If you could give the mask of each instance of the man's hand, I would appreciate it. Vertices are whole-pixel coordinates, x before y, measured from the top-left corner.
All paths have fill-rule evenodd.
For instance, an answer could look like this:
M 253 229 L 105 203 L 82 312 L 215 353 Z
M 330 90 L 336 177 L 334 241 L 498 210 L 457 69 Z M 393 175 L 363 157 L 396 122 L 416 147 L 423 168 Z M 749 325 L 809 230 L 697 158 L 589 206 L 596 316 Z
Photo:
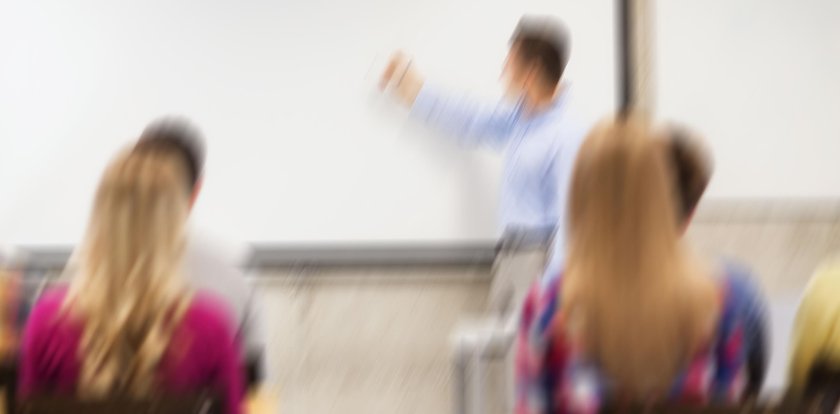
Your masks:
M 411 106 L 422 88 L 424 80 L 415 67 L 411 59 L 403 53 L 398 51 L 392 55 L 381 76 L 379 84 L 380 89 L 384 91 L 390 88 L 394 91 L 395 95 L 407 106 Z

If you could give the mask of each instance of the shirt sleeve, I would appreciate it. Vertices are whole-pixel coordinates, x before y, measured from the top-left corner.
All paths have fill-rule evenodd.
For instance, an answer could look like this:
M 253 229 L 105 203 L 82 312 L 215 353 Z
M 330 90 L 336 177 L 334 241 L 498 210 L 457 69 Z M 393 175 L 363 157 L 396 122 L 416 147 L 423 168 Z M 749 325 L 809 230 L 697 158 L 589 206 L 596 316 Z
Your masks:
M 450 96 L 442 92 L 438 87 L 426 82 L 416 98 L 411 109 L 411 117 L 420 121 L 451 136 L 460 144 L 473 147 L 485 146 L 497 149 L 502 148 L 511 136 L 512 127 L 517 117 L 516 108 L 500 102 L 494 105 L 485 105 L 466 96 Z
M 548 413 L 550 391 L 545 389 L 543 379 L 545 367 L 544 362 L 545 355 L 544 350 L 539 344 L 534 331 L 537 317 L 537 311 L 539 296 L 539 284 L 537 283 L 531 289 L 524 303 L 517 335 L 515 348 L 515 379 L 516 383 L 515 394 L 515 414 L 527 414 Z

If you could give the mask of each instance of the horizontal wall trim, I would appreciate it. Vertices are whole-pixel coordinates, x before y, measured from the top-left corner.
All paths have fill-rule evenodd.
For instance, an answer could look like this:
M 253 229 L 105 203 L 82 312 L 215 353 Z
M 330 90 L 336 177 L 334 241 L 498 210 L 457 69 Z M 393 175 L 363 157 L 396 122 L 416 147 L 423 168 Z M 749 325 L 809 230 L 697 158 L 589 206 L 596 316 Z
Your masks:
M 495 258 L 496 246 L 494 242 L 474 242 L 476 243 L 380 244 L 363 244 L 349 243 L 345 245 L 337 244 L 330 245 L 254 244 L 242 266 L 249 269 L 260 268 L 293 267 L 379 266 L 417 266 L 490 265 Z M 23 266 L 30 270 L 54 270 L 63 268 L 69 259 L 73 248 L 69 246 L 52 246 L 50 247 L 28 247 L 24 249 L 25 255 Z
M 286 243 L 282 244 L 262 243 L 252 245 L 251 253 L 242 266 L 248 268 L 292 267 L 309 266 L 412 266 L 455 265 L 490 265 L 495 257 L 495 243 L 491 241 L 484 242 L 440 243 L 392 243 L 300 244 Z M 712 198 L 702 201 L 694 220 L 696 225 L 707 223 L 770 222 L 840 222 L 840 199 L 761 199 L 753 198 L 733 199 L 720 199 Z M 72 246 L 29 246 L 24 249 L 26 253 L 25 267 L 32 269 L 54 270 L 62 268 L 70 256 Z
M 310 266 L 401 266 L 420 265 L 424 266 L 435 265 L 490 265 L 495 258 L 496 248 L 495 242 L 480 243 L 401 244 L 386 245 L 380 244 L 315 245 L 310 246 L 278 245 L 263 244 L 254 246 L 246 266 L 251 268 Z

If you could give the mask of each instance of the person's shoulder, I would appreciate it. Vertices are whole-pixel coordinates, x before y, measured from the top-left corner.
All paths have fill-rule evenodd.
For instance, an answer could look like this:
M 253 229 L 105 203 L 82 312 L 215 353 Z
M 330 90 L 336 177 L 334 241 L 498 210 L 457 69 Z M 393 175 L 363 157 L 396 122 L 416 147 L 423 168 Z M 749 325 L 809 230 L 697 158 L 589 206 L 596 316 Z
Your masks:
M 725 257 L 720 259 L 720 260 L 724 275 L 728 278 L 752 281 L 754 278 L 754 271 L 749 266 L 742 262 L 728 257 Z
M 835 257 L 822 262 L 813 273 L 802 294 L 798 312 L 800 319 L 815 317 L 822 317 L 822 315 L 835 314 L 840 313 L 840 302 L 836 301 L 837 296 L 840 291 L 840 262 Z
M 67 296 L 67 287 L 59 287 L 46 290 L 37 300 L 28 319 L 30 324 L 35 324 L 54 321 L 62 309 Z
M 46 352 L 48 348 L 53 355 L 59 355 L 72 350 L 81 333 L 82 326 L 81 322 L 73 317 L 69 310 L 64 305 L 67 295 L 67 288 L 60 288 L 47 291 L 40 296 L 27 319 L 24 330 L 23 348 L 29 349 L 36 353 Z
M 191 363 L 206 366 L 214 365 L 229 357 L 228 352 L 233 349 L 238 349 L 238 345 L 235 328 L 227 314 L 225 302 L 211 294 L 199 291 L 192 294 L 188 307 L 182 316 L 174 332 L 170 344 L 173 356 L 178 355 L 183 358 L 188 358 Z
M 734 300 L 744 299 L 755 300 L 763 297 L 762 290 L 758 280 L 751 268 L 740 262 L 730 259 L 724 259 L 722 262 L 722 281 L 726 286 L 731 296 L 735 297 Z
M 232 336 L 235 329 L 233 325 L 234 318 L 227 301 L 207 291 L 199 291 L 194 293 L 189 306 L 183 318 L 183 323 L 188 329 L 207 333 L 213 335 L 223 334 Z
M 730 272 L 728 267 L 724 266 L 722 272 L 713 280 L 718 288 L 720 298 L 716 332 L 712 343 L 734 349 L 740 349 L 744 346 L 744 335 L 756 327 L 751 324 L 761 319 L 765 304 L 758 288 L 749 278 L 745 278 L 742 273 Z

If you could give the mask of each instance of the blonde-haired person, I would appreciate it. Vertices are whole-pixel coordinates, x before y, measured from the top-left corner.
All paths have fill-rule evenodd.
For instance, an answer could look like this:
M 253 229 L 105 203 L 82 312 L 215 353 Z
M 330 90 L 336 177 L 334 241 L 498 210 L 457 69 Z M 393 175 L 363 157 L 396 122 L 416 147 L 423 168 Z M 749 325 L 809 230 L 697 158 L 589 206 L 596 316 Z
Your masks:
M 221 398 L 226 413 L 240 413 L 244 388 L 238 348 L 223 303 L 202 293 L 192 292 L 181 275 L 188 209 L 188 186 L 183 177 L 182 165 L 173 155 L 135 151 L 121 153 L 106 170 L 96 193 L 89 225 L 80 258 L 79 270 L 69 287 L 48 292 L 39 300 L 28 321 L 23 338 L 19 390 L 23 397 L 40 394 L 78 395 L 83 398 L 97 398 L 117 395 L 138 397 L 211 391 Z
M 570 191 L 569 250 L 564 274 L 543 285 L 536 284 L 525 301 L 517 344 L 516 369 L 516 413 L 597 412 L 605 403 L 628 404 L 664 400 L 696 403 L 734 401 L 742 398 L 745 373 L 745 352 L 742 342 L 742 320 L 729 293 L 726 278 L 714 278 L 714 267 L 706 264 L 687 251 L 680 242 L 680 233 L 665 152 L 666 140 L 657 138 L 645 121 L 631 117 L 604 121 L 590 132 L 577 158 Z
M 831 391 L 830 395 L 823 395 L 822 406 L 826 408 L 825 412 L 834 412 L 840 397 L 837 391 L 824 389 L 826 385 L 834 385 L 836 373 L 840 371 L 840 301 L 837 296 L 840 291 L 840 261 L 833 259 L 820 265 L 807 285 L 796 315 L 791 343 L 792 351 L 789 370 L 789 384 L 792 394 L 797 397 L 812 397 L 822 392 Z

